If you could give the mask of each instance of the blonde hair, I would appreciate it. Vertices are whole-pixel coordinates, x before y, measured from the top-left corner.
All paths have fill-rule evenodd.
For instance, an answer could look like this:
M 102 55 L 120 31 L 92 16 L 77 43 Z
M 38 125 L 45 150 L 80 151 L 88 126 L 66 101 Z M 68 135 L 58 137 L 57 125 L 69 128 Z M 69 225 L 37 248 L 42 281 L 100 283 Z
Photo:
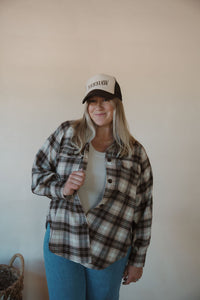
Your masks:
M 130 133 L 128 127 L 127 121 L 125 115 L 124 108 L 121 100 L 117 98 L 113 98 L 115 99 L 110 100 L 114 107 L 113 118 L 113 137 L 119 148 L 118 154 L 120 157 L 125 156 L 131 156 L 132 152 L 132 148 L 135 141 L 134 137 Z M 78 152 L 82 151 L 86 143 L 92 141 L 96 134 L 96 130 L 95 125 L 91 119 L 88 112 L 88 104 L 86 101 L 85 110 L 82 119 L 76 120 L 72 125 L 74 129 L 74 135 L 72 140 L 74 144 L 77 148 Z

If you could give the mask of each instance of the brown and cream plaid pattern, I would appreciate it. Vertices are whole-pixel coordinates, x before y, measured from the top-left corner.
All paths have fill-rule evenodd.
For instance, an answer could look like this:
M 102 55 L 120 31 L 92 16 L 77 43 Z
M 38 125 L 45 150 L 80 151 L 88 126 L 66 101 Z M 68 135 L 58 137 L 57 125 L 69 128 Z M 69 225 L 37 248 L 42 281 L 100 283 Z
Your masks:
M 32 190 L 35 194 L 49 197 L 51 200 L 47 220 L 50 224 L 51 231 L 49 245 L 50 250 L 56 254 L 95 269 L 103 269 L 126 255 L 129 247 L 131 246 L 131 253 L 129 259 L 129 264 L 139 267 L 144 266 L 147 249 L 150 242 L 152 218 L 152 190 L 153 182 L 152 169 L 148 157 L 144 148 L 137 140 L 134 145 L 132 156 L 121 158 L 117 156 L 118 150 L 115 142 L 106 152 L 106 184 L 103 198 L 100 203 L 86 214 L 84 212 L 79 198 L 77 192 L 70 196 L 63 197 L 63 189 L 66 181 L 71 172 L 81 169 L 85 170 L 87 166 L 89 147 L 89 143 L 86 144 L 82 152 L 77 154 L 76 149 L 72 142 L 73 130 L 71 124 L 72 121 L 68 121 L 61 124 L 58 128 L 46 141 L 37 154 L 32 169 Z

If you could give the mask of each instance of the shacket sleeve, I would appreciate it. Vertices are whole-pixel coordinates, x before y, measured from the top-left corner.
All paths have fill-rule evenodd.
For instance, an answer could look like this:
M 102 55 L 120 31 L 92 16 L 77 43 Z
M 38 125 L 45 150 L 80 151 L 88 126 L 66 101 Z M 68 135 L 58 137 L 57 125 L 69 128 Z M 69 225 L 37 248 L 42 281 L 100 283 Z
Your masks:
M 144 148 L 142 146 L 141 155 L 141 173 L 138 182 L 137 186 L 136 199 L 136 203 L 139 203 L 135 210 L 135 216 L 133 224 L 133 230 L 134 236 L 132 244 L 132 249 L 131 253 L 129 257 L 129 265 L 133 265 L 137 267 L 143 267 L 145 263 L 146 255 L 148 247 L 150 243 L 151 236 L 152 214 L 153 187 L 153 177 L 151 165 L 148 157 Z
M 67 199 L 63 196 L 64 182 L 60 178 L 59 174 L 56 173 L 57 156 L 58 156 L 60 145 L 63 135 L 62 123 L 53 134 L 51 134 L 37 153 L 33 164 L 32 171 L 32 184 L 31 188 L 33 193 L 38 194 L 36 195 L 46 196 L 52 199 L 57 198 Z

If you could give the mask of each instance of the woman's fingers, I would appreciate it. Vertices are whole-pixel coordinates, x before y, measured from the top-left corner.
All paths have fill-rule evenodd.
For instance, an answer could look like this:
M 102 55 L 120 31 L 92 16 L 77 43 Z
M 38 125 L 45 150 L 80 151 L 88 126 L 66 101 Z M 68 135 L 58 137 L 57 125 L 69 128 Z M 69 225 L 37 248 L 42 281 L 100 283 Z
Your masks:
M 64 189 L 64 195 L 72 195 L 74 192 L 74 190 L 78 190 L 83 184 L 85 179 L 85 174 L 83 170 L 78 170 L 80 171 L 75 171 L 70 174 L 68 179 L 65 184 Z
M 128 272 L 127 267 L 126 267 L 123 274 L 123 279 L 124 279 L 128 276 Z
M 123 285 L 127 285 L 131 283 L 132 282 L 137 282 L 141 277 L 143 272 L 143 268 L 142 267 L 138 267 L 132 266 L 129 265 L 125 270 L 123 278 Z
M 70 174 L 69 178 L 69 182 L 76 185 L 82 185 L 84 181 L 85 177 L 85 175 L 83 171 L 75 171 L 77 172 L 72 172 L 74 173 Z

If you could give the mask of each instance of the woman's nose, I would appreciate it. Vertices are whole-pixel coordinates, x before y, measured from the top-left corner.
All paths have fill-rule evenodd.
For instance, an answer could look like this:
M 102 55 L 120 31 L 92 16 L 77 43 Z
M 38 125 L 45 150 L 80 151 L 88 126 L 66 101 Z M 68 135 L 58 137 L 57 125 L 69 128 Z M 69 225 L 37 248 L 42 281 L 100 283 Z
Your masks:
M 99 100 L 97 103 L 98 108 L 99 107 L 103 106 L 103 101 Z

